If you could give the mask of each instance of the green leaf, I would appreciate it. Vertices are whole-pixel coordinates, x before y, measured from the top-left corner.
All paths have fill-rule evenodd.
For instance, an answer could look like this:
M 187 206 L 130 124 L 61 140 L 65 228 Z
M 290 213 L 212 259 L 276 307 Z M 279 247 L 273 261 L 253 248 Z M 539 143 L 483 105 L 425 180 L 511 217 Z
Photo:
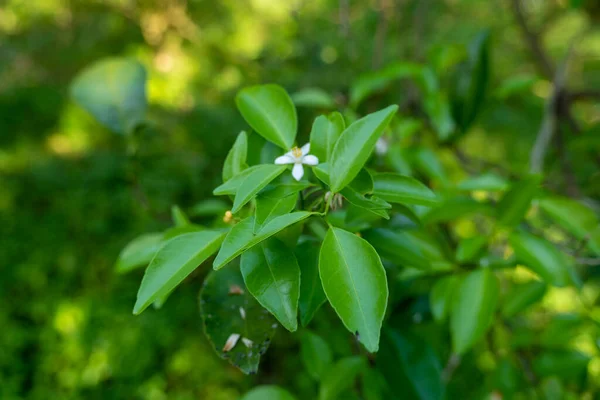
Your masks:
M 295 400 L 294 396 L 284 389 L 278 386 L 274 385 L 262 385 L 252 389 L 252 390 L 246 393 L 240 400 Z
M 453 301 L 456 290 L 460 282 L 459 276 L 450 275 L 445 277 L 438 279 L 433 286 L 429 296 L 431 312 L 435 320 L 439 323 L 443 322 L 450 314 L 451 309 L 453 305 Z
M 498 222 L 502 225 L 508 227 L 513 227 L 519 224 L 526 214 L 534 197 L 538 194 L 541 177 L 536 175 L 532 175 L 512 185 L 510 190 L 505 194 L 498 204 L 497 208 L 498 212 Z
M 455 123 L 452 116 L 450 104 L 446 96 L 438 90 L 427 95 L 424 100 L 424 108 L 437 134 L 438 139 L 443 142 L 449 139 L 455 131 Z
M 319 88 L 304 88 L 299 91 L 292 94 L 291 98 L 294 104 L 299 107 L 305 107 L 325 109 L 330 109 L 335 108 L 335 102 L 333 98 L 325 91 Z
M 306 370 L 311 377 L 317 381 L 320 381 L 324 374 L 328 371 L 333 359 L 332 351 L 326 341 L 319 336 L 309 331 L 305 331 L 302 335 L 300 340 L 301 344 L 300 351 L 303 363 Z
M 264 164 L 252 166 L 244 170 L 213 190 L 213 194 L 218 196 L 223 195 L 235 195 L 242 183 L 246 180 L 249 175 L 265 166 Z
M 321 248 L 319 262 L 319 271 L 323 288 L 329 301 L 348 330 L 357 335 L 360 342 L 364 344 L 368 351 L 374 352 L 378 351 L 380 330 L 387 305 L 388 289 L 385 271 L 378 254 L 372 246 L 365 240 L 353 234 L 338 228 L 331 227 L 327 233 Z
M 354 385 L 354 381 L 365 365 L 364 359 L 358 356 L 344 358 L 338 361 L 322 376 L 319 394 L 319 400 L 338 400 L 340 394 Z
M 232 213 L 236 213 L 246 204 L 257 195 L 256 194 L 288 168 L 283 165 L 266 164 L 264 165 L 260 165 L 245 177 L 245 178 L 240 184 L 236 192 L 232 209 Z
M 571 283 L 570 270 L 572 267 L 563 253 L 556 249 L 554 245 L 546 240 L 521 231 L 511 234 L 509 241 L 514 250 L 517 260 L 539 275 L 543 280 L 552 285 L 557 286 L 564 286 Z
M 374 186 L 374 182 L 370 172 L 366 168 L 362 168 L 359 172 L 357 176 L 350 182 L 349 186 L 357 192 L 361 194 L 369 194 L 373 193 Z
M 301 272 L 301 278 L 299 304 L 301 326 L 306 327 L 312 319 L 316 312 L 326 300 L 319 275 L 318 267 L 319 259 L 319 247 L 317 243 L 306 241 L 297 246 L 295 252 Z
M 545 283 L 540 281 L 533 281 L 513 286 L 505 297 L 502 309 L 502 313 L 506 318 L 510 318 L 523 311 L 543 298 L 543 297 L 546 292 L 547 287 Z
M 271 84 L 248 87 L 242 90 L 236 95 L 236 103 L 239 110 L 246 121 L 254 130 L 266 139 L 287 151 L 291 149 L 295 140 L 297 129 L 297 116 L 295 107 L 291 99 L 287 93 L 281 86 Z
M 211 231 L 201 231 L 177 236 L 165 243 L 155 255 L 147 269 L 138 292 L 137 300 L 132 313 L 139 314 L 157 299 L 165 295 L 178 285 L 192 272 L 218 249 L 223 239 L 223 233 Z
M 199 225 L 189 223 L 189 224 L 177 226 L 168 229 L 163 232 L 163 242 L 183 234 L 201 231 L 203 231 L 205 228 Z
M 416 76 L 421 73 L 422 67 L 418 64 L 402 62 L 403 63 L 395 63 L 388 66 L 379 71 L 370 72 L 359 77 L 352 85 L 350 89 L 350 105 L 355 108 L 365 99 L 373 94 L 386 88 L 393 81 L 403 78 Z
M 213 271 L 208 275 L 200 292 L 200 309 L 204 327 L 204 331 L 216 352 L 221 358 L 227 360 L 246 374 L 252 374 L 257 372 L 261 355 L 267 350 L 277 325 L 275 320 L 269 312 L 263 308 L 245 288 L 239 269 L 233 265 L 219 271 Z M 231 334 L 240 334 L 239 340 L 229 352 L 222 351 Z M 245 344 L 243 339 L 247 339 Z
M 381 351 L 378 355 L 377 365 L 386 380 L 391 391 L 398 399 L 411 398 L 422 400 L 440 400 L 444 398 L 445 388 L 442 377 L 442 366 L 437 356 L 429 344 L 415 335 L 385 328 L 382 333 Z
M 297 314 L 300 285 L 300 270 L 295 255 L 282 242 L 275 238 L 271 238 L 248 250 L 242 254 L 240 268 L 247 287 L 251 294 L 258 300 L 260 304 L 272 313 L 287 330 L 294 332 L 297 328 Z
M 493 173 L 490 172 L 477 176 L 470 177 L 464 180 L 457 185 L 458 190 L 471 191 L 475 191 L 479 190 L 484 191 L 504 191 L 509 187 L 509 183 L 503 178 Z
M 241 131 L 236 139 L 225 160 L 222 173 L 222 178 L 224 182 L 241 173 L 244 169 L 248 168 L 247 161 L 248 137 L 245 131 Z
M 438 156 L 435 152 L 428 148 L 421 148 L 416 151 L 415 156 L 415 163 L 417 167 L 423 174 L 431 179 L 435 179 L 445 184 L 448 180 L 445 170 Z
M 147 104 L 146 93 L 146 72 L 143 66 L 136 61 L 122 58 L 110 58 L 98 62 L 87 68 L 78 75 L 72 84 L 70 89 L 73 99 L 83 108 L 91 114 L 102 124 L 116 133 L 127 134 L 132 132 L 135 127 L 144 121 Z
M 374 194 L 387 201 L 392 203 L 424 205 L 428 206 L 435 205 L 439 203 L 437 196 L 426 186 L 414 178 L 393 173 L 379 173 L 373 175 L 374 185 Z
M 173 222 L 176 227 L 180 227 L 188 225 L 190 225 L 190 222 L 188 218 L 178 205 L 173 205 L 171 208 L 171 213 Z
M 384 109 L 366 116 L 355 122 L 343 131 L 335 145 L 331 156 L 330 169 L 330 174 L 331 188 L 332 192 L 337 193 L 352 181 L 358 174 L 360 170 L 366 163 L 374 148 L 377 141 L 382 134 L 394 115 L 398 108 L 398 105 L 392 105 Z
M 370 196 L 368 197 L 361 194 L 354 190 L 352 187 L 348 186 L 349 187 L 344 188 L 341 193 L 347 201 L 354 205 L 371 211 L 386 210 L 390 209 L 393 207 L 384 200 L 375 196 Z M 386 213 L 384 211 L 384 217 L 388 218 Z
M 487 92 L 488 83 L 490 72 L 490 62 L 489 49 L 490 35 L 488 30 L 479 34 L 470 45 L 468 59 L 463 63 L 458 65 L 455 75 L 451 81 L 453 85 L 451 89 L 451 100 L 453 117 L 461 131 L 464 132 L 471 126 L 480 112 L 484 103 Z
M 591 358 L 587 355 L 578 351 L 572 350 L 556 350 L 554 351 L 545 351 L 533 360 L 533 369 L 537 376 L 545 377 L 550 376 L 556 376 L 565 379 L 577 377 L 583 377 L 586 373 L 586 369 Z
M 257 196 L 256 201 L 255 224 L 254 231 L 256 232 L 266 223 L 278 216 L 286 214 L 292 211 L 296 205 L 298 197 L 298 192 L 308 187 L 310 183 L 298 182 L 300 183 L 283 184 L 275 186 L 271 188 L 268 187 Z
M 456 289 L 450 317 L 450 326 L 453 351 L 458 354 L 464 353 L 483 337 L 493 321 L 499 294 L 499 287 L 497 279 L 493 272 L 488 269 L 481 269 L 469 272 Z
M 206 199 L 194 205 L 189 211 L 189 215 L 192 217 L 222 216 L 230 207 L 228 203 L 222 200 L 216 199 Z
M 316 118 L 313 124 L 310 136 L 310 144 L 311 154 L 315 155 L 319 160 L 320 163 L 328 162 L 330 160 L 333 149 L 339 137 L 345 128 L 345 122 L 343 116 L 338 112 L 333 112 L 326 116 L 323 115 Z
M 482 256 L 486 249 L 486 246 L 488 242 L 488 238 L 484 236 L 475 236 L 477 237 L 467 238 L 461 239 L 457 246 L 456 253 L 456 261 L 461 264 L 477 261 L 478 257 Z
M 161 233 L 147 233 L 136 238 L 126 245 L 119 255 L 114 269 L 119 273 L 126 273 L 136 268 L 148 265 L 162 244 L 163 234 Z
M 557 223 L 567 231 L 576 237 L 577 239 L 582 240 L 598 227 L 598 218 L 593 210 L 578 201 L 562 197 L 548 197 L 540 200 L 538 204 L 541 209 Z
M 437 206 L 431 209 L 421 216 L 421 220 L 426 224 L 443 223 L 466 217 L 475 214 L 493 215 L 494 209 L 487 203 L 482 203 L 468 197 L 461 197 L 452 197 L 443 201 Z
M 260 231 L 255 234 L 253 230 L 254 220 L 253 216 L 247 218 L 234 225 L 223 241 L 221 248 L 214 261 L 213 267 L 216 271 L 221 268 L 248 249 L 279 232 L 285 228 L 309 217 L 315 213 L 301 211 L 280 216 L 273 219 L 268 223 L 264 225 Z
M 431 237 L 411 231 L 394 231 L 382 228 L 374 228 L 363 233 L 363 237 L 372 244 L 383 257 L 401 265 L 414 267 L 425 271 L 442 270 L 447 270 L 451 268 L 451 264 L 446 260 L 438 244 Z

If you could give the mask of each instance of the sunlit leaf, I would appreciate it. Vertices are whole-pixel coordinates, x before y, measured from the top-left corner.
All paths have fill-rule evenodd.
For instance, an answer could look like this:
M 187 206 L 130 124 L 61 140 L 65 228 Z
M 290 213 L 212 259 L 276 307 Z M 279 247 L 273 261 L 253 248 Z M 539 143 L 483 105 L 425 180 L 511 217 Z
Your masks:
M 158 298 L 167 294 L 178 285 L 205 260 L 217 251 L 224 237 L 223 233 L 212 231 L 201 231 L 177 236 L 165 243 L 155 255 L 146 271 L 139 289 L 133 313 L 139 314 Z
M 332 192 L 337 193 L 353 180 L 367 161 L 373 150 L 377 141 L 391 120 L 398 108 L 395 104 L 380 111 L 370 114 L 354 123 L 344 130 L 336 143 L 331 156 L 329 176 L 331 183 L 331 188 Z
M 463 354 L 483 337 L 485 333 L 492 323 L 498 300 L 499 292 L 499 287 L 497 279 L 493 272 L 488 269 L 480 269 L 467 274 L 457 288 L 454 297 L 454 303 L 451 310 L 450 326 L 452 337 L 452 346 L 455 353 L 459 354 Z
M 78 104 L 91 114 L 101 123 L 116 133 L 127 134 L 131 133 L 135 127 L 144 121 L 147 104 L 146 93 L 146 70 L 138 61 L 122 58 L 110 58 L 98 62 L 88 67 L 77 76 L 71 87 L 71 95 Z
M 222 176 L 224 183 L 248 167 L 247 163 L 248 137 L 246 132 L 242 131 L 237 137 L 225 160 L 223 167 Z
M 357 335 L 360 342 L 364 344 L 368 351 L 373 352 L 378 351 L 380 330 L 387 305 L 388 290 L 385 271 L 378 255 L 374 248 L 362 238 L 341 229 L 332 227 L 328 231 L 321 248 L 319 262 L 319 271 L 324 290 L 329 301 L 348 330 Z
M 292 332 L 297 329 L 297 314 L 300 285 L 300 270 L 295 255 L 279 239 L 271 238 L 244 252 L 241 257 L 240 268 L 248 289 L 261 305 L 271 312 L 285 328 Z
M 221 268 L 238 256 L 244 251 L 279 232 L 285 228 L 307 218 L 314 214 L 310 212 L 300 211 L 280 216 L 273 219 L 262 227 L 258 233 L 254 234 L 254 217 L 249 217 L 241 221 L 235 225 L 226 236 L 213 264 L 213 268 L 217 270 Z
M 513 248 L 518 261 L 537 273 L 543 280 L 552 285 L 559 286 L 565 286 L 571 282 L 569 269 L 573 268 L 564 255 L 553 244 L 542 238 L 537 237 L 525 232 L 521 231 L 513 233 L 510 237 L 510 243 Z
M 269 141 L 286 150 L 291 149 L 295 140 L 297 129 L 297 118 L 295 106 L 287 93 L 282 87 L 272 84 L 253 86 L 245 88 L 238 93 L 236 97 L 236 103 L 239 110 L 244 118 L 253 129 Z

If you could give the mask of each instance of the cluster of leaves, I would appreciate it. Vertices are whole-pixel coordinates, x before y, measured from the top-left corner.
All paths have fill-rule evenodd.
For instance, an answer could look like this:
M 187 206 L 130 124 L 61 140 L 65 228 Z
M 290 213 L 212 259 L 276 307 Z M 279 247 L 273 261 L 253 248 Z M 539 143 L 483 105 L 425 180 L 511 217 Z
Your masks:
M 447 392 L 464 390 L 458 377 L 454 383 L 451 376 L 458 363 L 474 363 L 468 352 L 475 346 L 487 346 L 495 355 L 495 371 L 484 390 L 509 396 L 537 389 L 538 379 L 566 374 L 578 386 L 585 381 L 588 356 L 547 335 L 536 335 L 545 329 L 558 332 L 571 321 L 559 315 L 534 326 L 519 316 L 540 302 L 549 287 L 581 286 L 573 253 L 567 255 L 539 233 L 547 218 L 581 244 L 576 252 L 600 255 L 600 230 L 595 212 L 581 203 L 543 191 L 541 176 L 527 176 L 512 182 L 490 171 L 452 183 L 435 152 L 416 141 L 407 145 L 423 127 L 420 121 L 396 115 L 398 107 L 393 105 L 358 119 L 356 112 L 361 102 L 399 79 L 411 78 L 422 91 L 427 122 L 441 144 L 458 140 L 475 120 L 486 92 L 488 70 L 488 35 L 481 35 L 455 73 L 457 86 L 446 93 L 439 88 L 439 78 L 431 68 L 415 64 L 397 64 L 359 78 L 350 90 L 350 107 L 342 114 L 334 110 L 313 120 L 309 144 L 297 148 L 298 119 L 295 105 L 331 109 L 336 103 L 324 92 L 312 89 L 289 96 L 283 88 L 273 84 L 244 88 L 235 99 L 239 110 L 253 132 L 240 132 L 223 165 L 223 182 L 213 194 L 230 198 L 231 202 L 213 199 L 198 203 L 188 215 L 206 219 L 206 225 L 195 224 L 177 207 L 173 208 L 174 227 L 164 232 L 143 235 L 127 245 L 116 264 L 120 273 L 147 266 L 133 311 L 137 315 L 153 304 L 158 309 L 185 278 L 216 254 L 200 295 L 200 308 L 206 334 L 218 354 L 246 373 L 254 373 L 279 324 L 292 333 L 308 325 L 327 301 L 350 333 L 370 354 L 379 351 L 372 369 L 372 356 L 350 355 L 334 361 L 330 345 L 320 336 L 305 329 L 301 334 L 301 353 L 309 374 L 320 383 L 320 399 L 332 399 L 350 392 L 355 378 L 362 375 L 364 396 L 406 396 L 425 399 L 443 398 Z M 144 109 L 143 92 L 132 103 L 108 91 L 88 96 L 85 79 L 79 79 L 74 87 L 75 98 L 104 124 L 127 134 L 140 122 L 140 112 L 122 112 L 125 103 L 129 110 Z M 287 173 L 289 167 L 274 162 L 284 152 L 297 170 L 308 152 L 319 161 L 301 177 Z M 267 393 L 278 398 L 294 398 L 279 387 L 260 387 L 249 393 L 246 398 L 259 398 Z M 409 317 L 402 301 L 426 297 L 425 307 L 416 301 Z M 533 272 L 524 283 L 514 277 L 518 265 Z M 433 321 L 423 333 L 431 340 L 420 338 L 418 326 L 424 317 Z M 437 187 L 435 192 L 412 176 L 415 171 Z M 460 235 L 461 222 L 472 224 L 471 233 Z M 597 330 L 592 319 L 576 321 Z M 130 64 L 119 60 L 125 78 Z M 103 66 L 116 74 L 114 61 Z M 446 328 L 450 335 L 449 346 L 444 345 Z M 406 326 L 406 317 L 420 320 Z M 143 85 L 143 74 L 136 73 L 139 85 Z M 441 358 L 450 360 L 443 371 Z

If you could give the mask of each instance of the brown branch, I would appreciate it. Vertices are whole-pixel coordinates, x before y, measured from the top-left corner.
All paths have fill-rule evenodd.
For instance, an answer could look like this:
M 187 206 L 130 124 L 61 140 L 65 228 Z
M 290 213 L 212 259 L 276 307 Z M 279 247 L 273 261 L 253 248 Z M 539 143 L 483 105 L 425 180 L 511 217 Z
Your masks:
M 528 24 L 522 5 L 523 1 L 521 0 L 511 0 L 513 11 L 518 24 L 533 55 L 533 60 L 537 65 L 539 70 L 545 77 L 550 79 L 555 75 L 554 68 L 550 59 L 545 52 L 538 37 L 538 34 L 533 31 Z
M 565 94 L 566 100 L 570 103 L 580 101 L 595 100 L 600 101 L 600 90 L 584 90 L 580 91 L 575 91 L 569 92 Z

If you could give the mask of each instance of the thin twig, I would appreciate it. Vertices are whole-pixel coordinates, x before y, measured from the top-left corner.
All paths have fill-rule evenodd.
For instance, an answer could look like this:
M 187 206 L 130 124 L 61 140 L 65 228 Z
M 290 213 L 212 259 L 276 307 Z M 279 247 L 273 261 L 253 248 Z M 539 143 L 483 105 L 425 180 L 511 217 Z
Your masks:
M 533 60 L 537 65 L 543 75 L 547 78 L 555 77 L 554 68 L 550 59 L 545 52 L 541 44 L 537 33 L 534 32 L 530 27 L 526 19 L 525 13 L 522 7 L 523 0 L 511 0 L 513 11 L 518 24 L 524 35 L 530 49 L 533 54 Z

